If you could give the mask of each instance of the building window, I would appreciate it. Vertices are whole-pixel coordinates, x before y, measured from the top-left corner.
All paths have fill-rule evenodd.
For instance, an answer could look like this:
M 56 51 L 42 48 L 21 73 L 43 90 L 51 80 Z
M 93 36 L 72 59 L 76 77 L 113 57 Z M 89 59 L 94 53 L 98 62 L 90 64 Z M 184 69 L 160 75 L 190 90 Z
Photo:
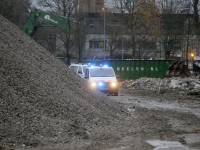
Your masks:
M 156 43 L 153 41 L 138 41 L 139 48 L 142 49 L 156 49 Z
M 116 40 L 114 43 L 113 48 L 118 49 L 122 49 L 122 40 Z M 126 40 L 123 40 L 123 49 L 125 50 L 130 48 L 130 42 Z
M 115 41 L 114 46 L 114 48 L 118 48 L 116 49 L 122 48 L 122 41 Z
M 102 40 L 90 40 L 89 43 L 89 48 L 91 49 L 95 49 L 102 48 L 103 50 L 104 46 L 104 41 Z M 105 44 L 106 44 L 106 43 L 105 42 Z

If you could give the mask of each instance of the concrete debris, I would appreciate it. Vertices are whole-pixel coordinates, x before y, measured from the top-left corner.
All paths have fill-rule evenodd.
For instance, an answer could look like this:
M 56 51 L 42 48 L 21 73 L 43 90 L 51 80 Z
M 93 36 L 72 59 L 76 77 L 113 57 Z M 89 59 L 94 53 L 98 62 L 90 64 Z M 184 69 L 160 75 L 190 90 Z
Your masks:
M 153 78 L 143 77 L 139 79 L 133 80 L 126 80 L 120 83 L 121 86 L 127 88 L 132 89 L 149 90 L 159 90 L 159 87 L 160 85 L 160 89 L 178 89 L 187 91 L 188 94 L 193 94 L 191 93 L 198 95 L 200 94 L 200 80 L 199 82 L 200 77 L 198 76 L 196 77 L 192 76 L 194 77 L 184 78 L 176 77 L 160 79 L 161 78 Z
M 172 79 L 169 85 L 170 88 L 180 88 L 179 80 Z

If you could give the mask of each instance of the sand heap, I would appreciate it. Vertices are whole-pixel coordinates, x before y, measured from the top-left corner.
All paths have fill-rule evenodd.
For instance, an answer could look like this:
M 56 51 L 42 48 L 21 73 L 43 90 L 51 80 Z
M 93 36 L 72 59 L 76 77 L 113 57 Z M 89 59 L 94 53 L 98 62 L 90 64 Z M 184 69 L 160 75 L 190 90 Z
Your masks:
M 98 130 L 104 131 L 110 120 L 115 120 L 120 119 L 121 113 L 117 104 L 113 105 L 107 97 L 98 91 L 91 91 L 88 87 L 86 82 L 73 72 L 67 68 L 64 64 L 39 45 L 32 39 L 24 33 L 16 26 L 1 16 L 0 17 L 0 119 L 0 148 L 10 147 L 27 146 L 37 145 L 42 142 L 51 143 L 69 143 L 74 139 L 83 138 L 87 139 L 93 131 L 98 132 Z M 39 142 L 32 142 L 34 141 L 41 141 Z

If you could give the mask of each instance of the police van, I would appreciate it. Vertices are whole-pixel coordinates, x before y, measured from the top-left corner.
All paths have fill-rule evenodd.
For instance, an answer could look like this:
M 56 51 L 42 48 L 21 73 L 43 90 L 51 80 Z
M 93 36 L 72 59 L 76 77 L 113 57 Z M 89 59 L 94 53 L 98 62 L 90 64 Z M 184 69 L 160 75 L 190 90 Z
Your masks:
M 91 88 L 95 88 L 101 91 L 102 92 L 108 93 L 112 95 L 118 96 L 118 84 L 116 76 L 114 71 L 112 67 L 109 67 L 105 65 L 106 66 L 88 66 L 85 73 L 85 77 L 84 77 L 88 82 L 91 87 Z
M 77 64 L 71 64 L 69 67 L 70 69 L 76 73 L 82 78 L 84 78 L 85 74 L 85 71 L 88 66 L 89 65 Z

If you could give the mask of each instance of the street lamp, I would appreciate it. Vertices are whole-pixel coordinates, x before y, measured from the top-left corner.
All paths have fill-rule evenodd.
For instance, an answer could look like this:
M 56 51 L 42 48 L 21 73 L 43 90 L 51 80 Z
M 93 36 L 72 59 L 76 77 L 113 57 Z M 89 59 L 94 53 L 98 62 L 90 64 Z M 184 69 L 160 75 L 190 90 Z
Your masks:
M 105 8 L 102 8 L 103 11 L 104 9 L 104 49 L 103 54 L 104 52 L 103 56 L 104 54 L 103 60 L 105 60 Z

